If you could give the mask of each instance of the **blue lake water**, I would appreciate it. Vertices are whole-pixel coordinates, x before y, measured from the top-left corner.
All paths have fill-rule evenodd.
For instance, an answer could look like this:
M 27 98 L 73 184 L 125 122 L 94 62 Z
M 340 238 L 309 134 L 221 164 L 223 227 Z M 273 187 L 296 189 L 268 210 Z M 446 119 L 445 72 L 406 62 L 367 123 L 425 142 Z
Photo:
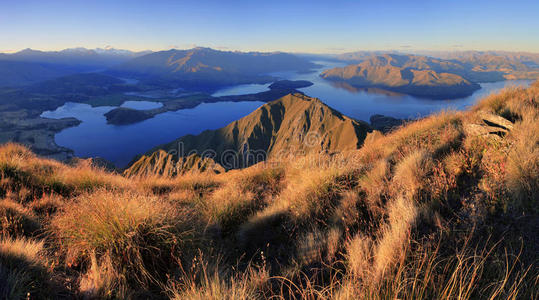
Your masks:
M 52 118 L 75 117 L 83 122 L 78 126 L 66 129 L 55 135 L 56 144 L 75 150 L 75 155 L 82 157 L 100 156 L 123 168 L 135 155 L 143 153 L 158 145 L 169 142 L 186 134 L 197 134 L 207 129 L 219 128 L 250 113 L 264 103 L 260 102 L 218 102 L 216 103 L 204 103 L 194 108 L 164 113 L 147 120 L 135 124 L 119 126 L 107 124 L 103 114 L 115 108 L 110 106 L 96 107 L 78 103 L 67 103 L 54 111 L 43 112 L 42 117 Z M 326 69 L 344 65 L 341 63 L 315 62 L 324 66 L 314 73 L 300 74 L 293 72 L 282 72 L 270 74 L 283 79 L 312 81 L 313 85 L 299 90 L 310 96 L 316 97 L 335 109 L 350 117 L 366 121 L 374 114 L 381 114 L 398 118 L 415 118 L 447 109 L 463 110 L 478 100 L 505 87 L 515 85 L 526 86 L 533 82 L 529 80 L 507 81 L 481 84 L 482 88 L 469 97 L 450 100 L 431 100 L 379 90 L 367 89 L 358 90 L 348 86 L 335 84 L 319 77 L 320 72 Z M 252 84 L 234 86 L 215 92 L 216 96 L 256 93 L 267 90 L 269 85 Z M 161 107 L 162 103 L 151 101 L 127 101 L 122 106 L 141 110 Z M 169 93 L 176 93 L 180 90 L 174 90 Z
M 458 99 L 444 100 L 434 100 L 399 94 L 386 91 L 373 89 L 365 90 L 366 89 L 359 90 L 349 86 L 339 85 L 333 82 L 322 79 L 319 75 L 322 71 L 330 68 L 344 66 L 342 63 L 324 62 L 315 62 L 324 66 L 315 72 L 306 74 L 298 74 L 294 72 L 284 72 L 272 73 L 272 75 L 283 79 L 296 80 L 307 80 L 313 82 L 312 86 L 299 89 L 307 95 L 318 98 L 328 105 L 346 115 L 360 120 L 369 121 L 370 115 L 379 114 L 400 118 L 415 118 L 443 110 L 448 109 L 462 110 L 472 105 L 478 100 L 509 86 L 527 86 L 533 81 L 529 80 L 504 81 L 489 83 L 480 83 L 482 88 L 470 96 Z
M 122 126 L 111 125 L 107 124 L 104 114 L 116 107 L 92 107 L 86 104 L 74 103 L 67 103 L 54 111 L 43 112 L 42 117 L 55 118 L 75 117 L 83 122 L 80 125 L 63 130 L 54 137 L 57 144 L 74 150 L 76 155 L 80 157 L 102 157 L 112 162 L 119 167 L 124 167 L 138 154 L 142 154 L 158 145 L 169 142 L 179 137 L 189 134 L 198 134 L 207 129 L 217 129 L 250 113 L 263 104 L 262 102 L 220 102 L 218 103 L 204 103 L 194 108 L 164 113 L 138 123 Z
M 159 108 L 163 106 L 163 104 L 159 102 L 145 101 L 126 101 L 120 106 L 126 108 L 130 108 L 138 110 L 147 110 L 152 109 Z
M 237 95 L 257 93 L 269 90 L 269 85 L 271 85 L 271 83 L 267 83 L 269 84 L 245 84 L 229 87 L 219 90 L 211 95 L 215 97 L 234 95 Z

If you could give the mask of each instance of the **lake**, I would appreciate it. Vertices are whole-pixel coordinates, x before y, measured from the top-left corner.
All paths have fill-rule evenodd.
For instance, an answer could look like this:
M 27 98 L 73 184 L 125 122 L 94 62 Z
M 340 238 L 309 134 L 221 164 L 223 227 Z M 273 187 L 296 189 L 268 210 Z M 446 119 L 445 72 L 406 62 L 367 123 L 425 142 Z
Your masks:
M 324 66 L 314 73 L 302 74 L 298 74 L 294 72 L 286 72 L 272 73 L 272 75 L 283 79 L 294 80 L 307 80 L 313 82 L 312 86 L 299 89 L 307 95 L 321 99 L 325 103 L 333 108 L 350 117 L 366 121 L 369 121 L 370 115 L 379 114 L 404 119 L 421 117 L 436 112 L 447 109 L 463 110 L 472 105 L 478 100 L 509 86 L 528 86 L 533 80 L 525 80 L 505 81 L 489 83 L 480 83 L 482 88 L 470 96 L 464 98 L 447 100 L 438 100 L 419 98 L 412 96 L 395 93 L 378 89 L 355 89 L 349 86 L 337 84 L 333 82 L 322 79 L 319 75 L 322 71 L 335 67 L 341 67 L 346 64 L 335 62 L 314 61 L 316 63 Z
M 53 118 L 75 117 L 83 122 L 80 125 L 62 130 L 54 137 L 57 144 L 74 150 L 76 156 L 83 157 L 102 157 L 112 162 L 119 167 L 124 167 L 138 154 L 142 154 L 158 145 L 169 142 L 179 137 L 189 134 L 198 134 L 207 129 L 217 129 L 250 113 L 263 104 L 262 102 L 230 102 L 204 103 L 194 108 L 164 113 L 138 123 L 122 126 L 110 125 L 106 123 L 105 113 L 115 108 L 110 106 L 95 107 L 85 104 L 69 102 L 53 111 L 43 112 L 42 117 Z
M 197 134 L 207 129 L 217 129 L 250 113 L 264 103 L 260 102 L 218 102 L 216 103 L 204 103 L 194 108 L 160 114 L 150 119 L 135 124 L 118 126 L 107 124 L 103 114 L 115 108 L 110 106 L 98 107 L 77 103 L 67 103 L 54 111 L 43 112 L 42 117 L 55 118 L 74 117 L 82 121 L 81 125 L 63 130 L 54 137 L 57 144 L 74 150 L 75 154 L 80 157 L 102 157 L 112 162 L 119 167 L 124 167 L 138 154 L 144 153 L 156 146 L 173 140 L 187 134 Z M 450 100 L 431 100 L 374 89 L 355 89 L 349 86 L 336 84 L 319 78 L 319 73 L 329 68 L 344 65 L 340 63 L 316 61 L 324 67 L 311 73 L 280 72 L 270 74 L 282 79 L 295 80 L 307 80 L 313 82 L 312 86 L 299 89 L 307 95 L 318 98 L 335 109 L 350 117 L 366 121 L 374 114 L 381 114 L 398 118 L 416 118 L 447 109 L 463 110 L 478 100 L 505 87 L 514 85 L 527 86 L 533 81 L 527 80 L 507 81 L 481 84 L 482 88 L 469 97 Z M 269 84 L 249 84 L 230 87 L 217 91 L 213 96 L 236 95 L 267 91 Z M 141 110 L 161 107 L 162 103 L 154 101 L 127 101 L 120 106 Z M 172 95 L 182 90 L 171 90 Z

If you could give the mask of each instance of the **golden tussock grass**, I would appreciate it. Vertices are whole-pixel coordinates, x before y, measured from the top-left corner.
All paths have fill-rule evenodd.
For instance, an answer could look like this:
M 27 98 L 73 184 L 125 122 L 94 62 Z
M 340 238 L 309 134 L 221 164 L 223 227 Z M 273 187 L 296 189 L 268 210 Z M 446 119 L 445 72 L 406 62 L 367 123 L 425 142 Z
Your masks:
M 48 261 L 45 251 L 43 242 L 24 238 L 1 238 L 0 243 L 0 296 L 5 299 L 24 299 L 30 297 L 54 297 L 55 293 L 53 287 Z
M 65 260 L 68 265 L 77 265 L 90 266 L 86 287 L 91 278 L 94 282 L 103 282 L 102 274 L 114 274 L 118 273 L 117 277 L 147 287 L 156 284 L 156 277 L 163 278 L 177 259 L 191 254 L 190 245 L 194 243 L 194 232 L 196 228 L 196 219 L 189 209 L 175 207 L 155 196 L 126 192 L 109 191 L 101 189 L 80 196 L 72 203 L 65 205 L 52 221 L 51 233 L 58 238 L 60 247 L 66 256 Z

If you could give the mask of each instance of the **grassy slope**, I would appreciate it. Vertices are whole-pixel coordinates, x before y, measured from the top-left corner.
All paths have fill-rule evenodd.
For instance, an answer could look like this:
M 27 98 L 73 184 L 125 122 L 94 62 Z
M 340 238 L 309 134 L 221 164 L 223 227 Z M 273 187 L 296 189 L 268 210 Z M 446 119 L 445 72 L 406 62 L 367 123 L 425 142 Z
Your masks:
M 375 132 L 368 135 L 362 149 L 335 156 L 313 155 L 259 165 L 216 175 L 191 174 L 171 179 L 157 177 L 129 179 L 97 169 L 86 162 L 71 166 L 38 158 L 20 146 L 10 144 L 0 147 L 0 212 L 1 218 L 0 269 L 2 297 L 19 298 L 28 295 L 38 297 L 81 296 L 133 298 L 148 297 L 173 297 L 179 299 L 245 299 L 269 297 L 315 299 L 399 298 L 403 299 L 534 298 L 537 294 L 539 145 L 539 87 L 538 83 L 528 89 L 512 89 L 487 98 L 467 112 L 446 112 L 411 123 L 386 135 Z

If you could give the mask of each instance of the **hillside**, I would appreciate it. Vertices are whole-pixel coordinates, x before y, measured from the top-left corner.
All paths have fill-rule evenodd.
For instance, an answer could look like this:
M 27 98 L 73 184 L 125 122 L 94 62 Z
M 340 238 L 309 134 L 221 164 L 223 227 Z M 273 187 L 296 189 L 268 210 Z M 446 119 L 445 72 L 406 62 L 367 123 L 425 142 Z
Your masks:
M 0 53 L 0 87 L 16 87 L 30 85 L 42 81 L 54 79 L 59 77 L 83 72 L 98 71 L 126 61 L 140 55 L 147 54 L 147 52 L 133 52 L 125 50 L 107 49 L 96 49 L 92 50 L 83 48 L 76 48 L 57 51 L 42 51 L 27 49 L 17 52 L 8 54 Z
M 70 71 L 58 66 L 44 65 L 39 63 L 12 61 L 1 60 L 0 56 L 0 87 L 15 87 L 32 84 L 34 83 L 59 77 L 70 73 Z
M 178 157 L 183 157 L 195 152 L 202 156 L 211 158 L 226 169 L 233 169 L 250 165 L 271 158 L 285 158 L 292 155 L 326 152 L 337 152 L 357 149 L 362 143 L 367 133 L 370 129 L 367 124 L 350 119 L 322 103 L 320 100 L 299 94 L 291 94 L 266 104 L 247 116 L 231 123 L 221 129 L 205 131 L 197 136 L 189 135 L 165 145 L 159 146 L 133 164 L 125 173 L 130 176 L 146 174 L 151 170 L 157 174 L 174 175 L 175 165 L 178 161 Z M 148 158 L 157 155 L 153 152 L 162 150 L 172 155 L 160 168 L 156 168 L 154 161 Z
M 136 78 L 152 84 L 160 84 L 166 86 L 180 86 L 187 89 L 214 89 L 224 86 L 247 83 L 263 83 L 272 81 L 272 77 L 264 74 L 279 71 L 287 70 L 304 71 L 312 69 L 316 65 L 302 58 L 286 53 L 233 52 L 215 50 L 208 48 L 195 48 L 188 50 L 175 50 L 161 51 L 138 57 L 118 66 L 109 69 L 109 74 L 131 78 Z
M 421 61 L 437 72 L 443 71 L 456 74 L 461 76 L 472 82 L 488 82 L 505 80 L 526 79 L 530 79 L 534 80 L 539 78 L 539 54 L 535 53 L 496 51 L 419 51 L 414 55 L 409 55 L 402 53 L 392 53 L 396 55 L 404 55 L 412 58 L 417 61 Z M 340 55 L 336 58 L 352 63 L 357 63 L 385 54 L 391 54 L 391 52 L 375 51 L 359 51 Z
M 419 56 L 387 54 L 368 59 L 358 64 L 326 70 L 320 76 L 325 79 L 340 82 L 345 82 L 356 87 L 370 87 L 387 89 L 391 91 L 409 94 L 416 96 L 434 98 L 456 98 L 468 96 L 481 87 L 477 84 L 469 81 L 456 73 L 464 73 L 462 66 L 448 61 L 443 61 Z
M 466 65 L 473 72 L 477 74 L 491 74 L 492 78 L 497 74 L 507 80 L 526 79 L 535 79 L 539 78 L 539 54 L 511 52 L 481 52 L 472 51 L 468 52 L 459 52 L 446 55 L 449 59 L 453 59 Z M 487 76 L 484 78 L 488 80 Z
M 190 172 L 174 178 L 156 176 L 129 178 L 97 168 L 88 160 L 69 165 L 38 157 L 20 145 L 8 144 L 0 147 L 0 291 L 2 299 L 51 298 L 264 299 L 535 299 L 538 290 L 539 216 L 539 82 L 528 88 L 512 88 L 482 100 L 468 111 L 442 113 L 409 123 L 386 134 L 375 131 L 368 134 L 361 148 L 340 155 L 322 154 L 298 155 L 220 174 Z M 339 116 L 310 98 L 296 102 L 332 117 Z M 255 114 L 270 116 L 271 111 L 261 110 Z M 343 127 L 352 121 L 338 118 Z
M 105 95 L 124 91 L 128 91 L 130 87 L 126 86 L 123 80 L 109 76 L 97 73 L 84 73 L 78 74 L 64 76 L 57 78 L 44 81 L 31 85 L 25 88 L 24 91 L 31 93 L 35 93 L 45 95 L 59 95 L 64 97 L 68 97 L 74 95 L 79 95 L 81 98 L 91 96 Z

